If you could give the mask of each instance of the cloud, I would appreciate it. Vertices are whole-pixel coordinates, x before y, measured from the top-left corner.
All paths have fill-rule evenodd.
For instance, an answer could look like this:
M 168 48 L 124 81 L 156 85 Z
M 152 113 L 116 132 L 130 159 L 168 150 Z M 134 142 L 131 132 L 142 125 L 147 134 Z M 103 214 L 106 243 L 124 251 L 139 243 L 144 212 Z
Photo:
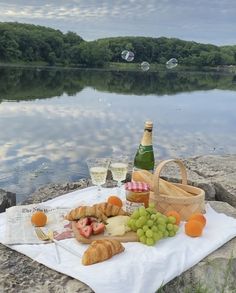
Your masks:
M 224 1 L 213 0 L 209 2 L 202 0 L 136 0 L 77 0 L 63 1 L 59 0 L 47 1 L 42 0 L 24 1 L 13 1 L 0 1 L 0 21 L 14 21 L 37 24 L 51 27 L 64 31 L 74 31 L 86 40 L 92 40 L 105 37 L 118 36 L 145 36 L 158 37 L 163 36 L 170 37 L 174 37 L 206 43 L 223 44 L 236 44 L 233 37 L 236 24 L 235 12 L 236 10 L 236 1 L 232 0 Z
M 67 1 L 67 3 L 59 1 L 53 1 L 52 0 L 50 4 L 46 4 L 45 1 L 38 1 L 35 5 L 32 1 L 30 5 L 22 2 L 21 4 L 15 3 L 1 3 L 1 10 L 0 14 L 2 18 L 14 17 L 19 19 L 24 18 L 33 19 L 37 18 L 38 19 L 73 19 L 77 21 L 82 21 L 85 19 L 96 19 L 108 17 L 115 17 L 124 18 L 133 14 L 138 13 L 140 16 L 148 14 L 151 11 L 155 9 L 154 4 L 148 4 L 147 10 L 143 8 L 142 1 L 131 2 L 127 1 L 116 1 L 111 5 L 111 1 L 100 1 L 100 3 L 96 3 L 95 1 Z

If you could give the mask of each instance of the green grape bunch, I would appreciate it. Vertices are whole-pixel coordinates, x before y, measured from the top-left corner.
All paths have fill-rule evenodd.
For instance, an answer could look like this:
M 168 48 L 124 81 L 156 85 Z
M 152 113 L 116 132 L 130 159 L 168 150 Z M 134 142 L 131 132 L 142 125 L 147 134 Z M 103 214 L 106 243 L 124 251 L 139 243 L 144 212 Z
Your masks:
M 147 209 L 143 205 L 137 209 L 132 213 L 128 222 L 128 226 L 129 226 L 131 230 L 136 232 L 140 242 L 149 246 L 153 246 L 160 240 L 167 237 L 171 237 L 175 236 L 179 228 L 176 224 L 176 218 L 172 216 L 166 216 L 157 211 L 154 204 L 150 203 Z

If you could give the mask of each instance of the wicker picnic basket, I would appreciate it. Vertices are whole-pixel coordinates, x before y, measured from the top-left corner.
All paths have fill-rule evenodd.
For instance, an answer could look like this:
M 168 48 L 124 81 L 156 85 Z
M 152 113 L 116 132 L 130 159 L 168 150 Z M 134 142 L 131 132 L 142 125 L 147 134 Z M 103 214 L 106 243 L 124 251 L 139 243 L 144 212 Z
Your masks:
M 157 210 L 162 213 L 165 213 L 171 210 L 177 211 L 180 215 L 182 220 L 188 220 L 191 214 L 196 213 L 205 213 L 205 192 L 201 189 L 187 184 L 187 174 L 186 169 L 182 161 L 177 159 L 171 159 L 169 160 L 165 160 L 160 163 L 157 167 L 154 174 L 154 191 L 150 193 L 150 202 L 155 204 Z M 184 195 L 182 196 L 160 194 L 159 189 L 159 184 L 160 174 L 164 166 L 170 162 L 174 162 L 179 166 L 181 173 L 182 183 L 171 183 L 189 193 L 189 196 Z

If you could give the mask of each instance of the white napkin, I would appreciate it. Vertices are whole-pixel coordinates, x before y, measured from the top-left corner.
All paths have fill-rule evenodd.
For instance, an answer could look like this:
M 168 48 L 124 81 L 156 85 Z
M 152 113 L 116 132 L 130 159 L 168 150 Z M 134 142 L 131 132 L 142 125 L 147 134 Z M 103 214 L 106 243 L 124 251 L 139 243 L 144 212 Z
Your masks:
M 153 248 L 139 243 L 124 243 L 125 251 L 104 262 L 89 266 L 83 266 L 79 258 L 60 248 L 61 264 L 57 263 L 53 244 L 17 245 L 10 246 L 11 248 L 24 254 L 52 269 L 77 279 L 87 284 L 97 293 L 120 293 L 126 292 L 133 293 L 154 292 L 159 288 L 197 263 L 206 256 L 218 248 L 231 239 L 236 236 L 236 219 L 227 216 L 216 212 L 207 204 L 206 211 L 207 224 L 201 237 L 195 238 L 188 237 L 184 232 L 184 223 L 181 224 L 179 232 L 176 236 L 159 241 Z M 73 192 L 48 201 L 44 204 L 54 207 L 59 206 L 64 207 L 75 206 L 82 201 L 91 204 L 95 202 L 104 201 L 109 195 L 115 193 L 116 189 L 103 189 L 102 196 L 99 201 L 96 198 L 96 188 L 92 187 Z M 74 239 L 67 239 L 62 241 L 71 247 L 83 253 L 88 245 L 80 244 Z M 5 220 L 5 213 L 0 214 L 0 243 L 4 242 Z M 124 191 L 122 195 L 124 198 Z

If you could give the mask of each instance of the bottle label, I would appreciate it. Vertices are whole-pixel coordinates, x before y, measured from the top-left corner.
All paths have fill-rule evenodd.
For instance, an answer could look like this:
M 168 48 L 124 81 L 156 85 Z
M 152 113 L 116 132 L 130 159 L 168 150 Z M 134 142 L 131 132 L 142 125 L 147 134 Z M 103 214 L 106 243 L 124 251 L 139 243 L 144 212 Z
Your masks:
M 144 154 L 149 152 L 153 152 L 153 148 L 152 145 L 146 146 L 144 146 L 140 144 L 139 149 L 139 154 Z
M 145 206 L 144 203 L 138 202 L 133 202 L 126 200 L 126 211 L 128 214 L 132 214 L 135 210 L 142 206 Z

